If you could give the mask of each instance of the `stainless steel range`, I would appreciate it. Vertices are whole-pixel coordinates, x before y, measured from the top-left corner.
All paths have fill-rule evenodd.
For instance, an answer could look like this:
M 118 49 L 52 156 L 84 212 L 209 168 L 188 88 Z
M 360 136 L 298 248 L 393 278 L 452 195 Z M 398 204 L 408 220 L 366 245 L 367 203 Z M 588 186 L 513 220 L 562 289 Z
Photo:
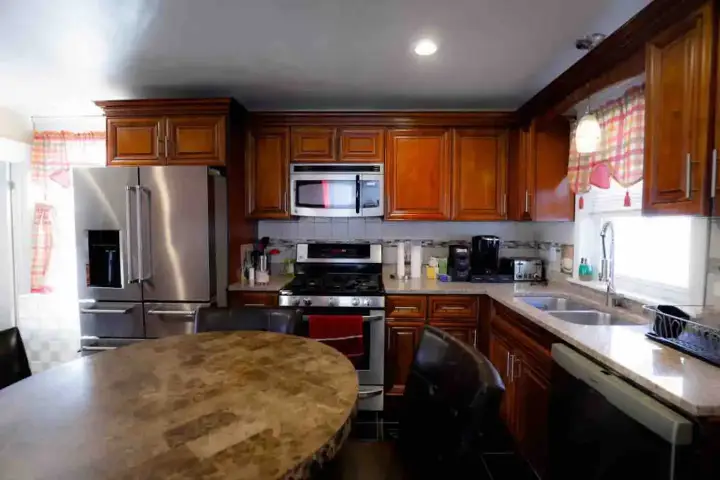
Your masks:
M 382 246 L 378 244 L 357 244 L 319 243 L 297 245 L 296 266 L 296 277 L 279 291 L 279 303 L 280 307 L 299 307 L 303 312 L 305 329 L 310 315 L 363 315 L 363 340 L 364 352 L 362 356 L 352 360 L 357 369 L 360 388 L 358 408 L 362 410 L 381 411 L 383 407 L 385 322 L 385 294 L 382 282 Z

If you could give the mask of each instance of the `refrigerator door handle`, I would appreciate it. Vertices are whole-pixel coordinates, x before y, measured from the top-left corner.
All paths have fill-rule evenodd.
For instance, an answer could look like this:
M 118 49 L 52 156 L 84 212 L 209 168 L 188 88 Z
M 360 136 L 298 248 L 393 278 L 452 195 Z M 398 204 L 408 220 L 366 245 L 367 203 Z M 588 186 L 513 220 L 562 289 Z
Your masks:
M 133 244 L 131 230 L 131 192 L 137 187 L 126 185 L 125 200 L 126 228 L 127 261 L 128 269 L 128 284 L 138 283 L 139 278 L 133 276 Z
M 142 202 L 141 195 L 142 187 L 138 186 L 133 187 L 136 192 L 135 200 L 136 208 L 136 238 L 138 253 L 138 281 L 142 283 L 145 280 L 144 275 L 144 263 L 143 259 L 144 255 L 143 241 L 142 226 L 142 212 L 141 208 Z
M 148 248 L 148 272 L 146 275 L 145 254 L 143 244 L 144 238 L 151 238 L 151 232 L 148 232 L 148 236 L 145 235 L 143 230 L 144 225 L 141 208 L 142 202 L 142 194 L 147 195 L 148 209 L 148 215 L 150 215 L 151 209 L 150 203 L 151 199 L 151 190 L 143 186 L 138 186 L 138 226 L 139 232 L 138 237 L 139 251 L 138 255 L 142 266 L 141 265 L 140 281 L 149 281 L 152 277 L 153 266 L 152 257 L 152 247 Z M 150 221 L 148 220 L 147 224 L 150 225 Z

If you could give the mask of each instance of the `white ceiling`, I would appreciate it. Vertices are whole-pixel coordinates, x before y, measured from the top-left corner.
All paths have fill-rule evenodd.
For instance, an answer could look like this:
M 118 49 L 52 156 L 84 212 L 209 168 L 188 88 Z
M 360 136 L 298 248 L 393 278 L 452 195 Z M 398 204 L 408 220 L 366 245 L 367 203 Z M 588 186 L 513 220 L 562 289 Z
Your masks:
M 150 96 L 234 96 L 250 109 L 515 109 L 580 57 L 573 45 L 576 37 L 595 31 L 610 33 L 645 5 L 649 0 L 171 0 L 0 0 L 0 106 L 35 115 L 69 115 L 92 112 L 90 100 Z M 412 41 L 422 36 L 432 36 L 440 46 L 434 57 L 416 57 L 412 52 Z

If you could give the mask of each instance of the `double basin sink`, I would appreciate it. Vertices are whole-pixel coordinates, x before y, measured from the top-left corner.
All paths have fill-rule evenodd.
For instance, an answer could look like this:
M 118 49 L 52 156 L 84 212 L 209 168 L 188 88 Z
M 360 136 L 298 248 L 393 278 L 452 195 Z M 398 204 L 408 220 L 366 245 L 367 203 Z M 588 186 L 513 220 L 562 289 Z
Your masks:
M 546 312 L 554 317 L 567 322 L 581 325 L 606 326 L 637 325 L 637 323 L 614 314 L 599 311 L 591 305 L 581 302 L 563 297 L 549 296 L 525 296 L 519 298 L 525 303 Z

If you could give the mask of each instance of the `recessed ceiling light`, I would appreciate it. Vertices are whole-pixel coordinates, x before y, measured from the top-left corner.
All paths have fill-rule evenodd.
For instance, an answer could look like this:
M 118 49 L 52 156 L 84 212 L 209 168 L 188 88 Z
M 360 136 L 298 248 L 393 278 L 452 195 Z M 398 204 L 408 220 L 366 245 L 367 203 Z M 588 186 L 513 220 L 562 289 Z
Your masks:
M 427 56 L 432 55 L 436 52 L 438 47 L 436 43 L 429 39 L 422 39 L 416 43 L 414 50 L 417 55 L 423 56 Z

